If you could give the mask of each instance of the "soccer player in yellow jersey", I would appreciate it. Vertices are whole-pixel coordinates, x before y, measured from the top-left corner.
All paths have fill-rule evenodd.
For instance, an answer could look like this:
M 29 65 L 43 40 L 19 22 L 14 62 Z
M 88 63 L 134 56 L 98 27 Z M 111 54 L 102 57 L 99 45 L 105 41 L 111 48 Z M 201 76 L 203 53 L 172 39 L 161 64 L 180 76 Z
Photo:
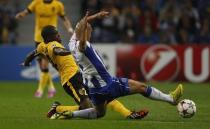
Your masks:
M 34 13 L 35 15 L 35 29 L 34 38 L 36 47 L 37 45 L 43 41 L 41 34 L 41 31 L 43 27 L 47 25 L 51 25 L 55 27 L 57 27 L 58 15 L 62 20 L 63 22 L 65 27 L 68 31 L 68 32 L 72 34 L 73 32 L 73 30 L 70 22 L 66 16 L 65 15 L 64 7 L 62 3 L 60 1 L 56 0 L 33 0 L 25 10 L 21 12 L 16 15 L 16 19 L 20 19 L 31 13 Z M 45 87 L 48 86 L 48 97 L 53 97 L 55 93 L 55 89 L 53 84 L 51 76 L 49 73 L 48 65 L 48 61 L 43 58 L 39 58 L 38 61 L 40 66 L 41 72 L 38 88 L 34 96 L 39 98 L 42 97 Z
M 27 57 L 23 64 L 25 66 L 29 66 L 31 61 L 37 56 L 43 56 L 43 58 L 47 58 L 56 70 L 59 72 L 61 83 L 65 91 L 71 96 L 72 96 L 79 105 L 79 107 L 77 106 L 70 106 L 71 110 L 86 109 L 84 108 L 92 107 L 92 104 L 84 87 L 82 76 L 76 63 L 73 57 L 70 52 L 65 49 L 61 44 L 61 40 L 59 35 L 57 31 L 54 26 L 49 25 L 45 27 L 44 26 L 42 33 L 43 39 L 44 37 L 44 42 L 42 42 L 37 46 L 36 50 L 32 51 Z

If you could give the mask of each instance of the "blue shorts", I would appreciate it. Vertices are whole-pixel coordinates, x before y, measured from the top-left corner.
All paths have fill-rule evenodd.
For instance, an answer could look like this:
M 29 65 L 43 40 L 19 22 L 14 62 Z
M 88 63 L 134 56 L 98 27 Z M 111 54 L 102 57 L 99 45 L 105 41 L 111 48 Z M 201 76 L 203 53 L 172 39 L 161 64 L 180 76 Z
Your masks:
M 106 86 L 97 88 L 90 88 L 89 91 L 89 95 L 93 103 L 96 105 L 102 104 L 106 102 L 109 102 L 121 96 L 123 96 L 128 95 L 130 90 L 128 84 L 128 79 L 126 78 L 112 78 L 112 80 L 110 84 Z

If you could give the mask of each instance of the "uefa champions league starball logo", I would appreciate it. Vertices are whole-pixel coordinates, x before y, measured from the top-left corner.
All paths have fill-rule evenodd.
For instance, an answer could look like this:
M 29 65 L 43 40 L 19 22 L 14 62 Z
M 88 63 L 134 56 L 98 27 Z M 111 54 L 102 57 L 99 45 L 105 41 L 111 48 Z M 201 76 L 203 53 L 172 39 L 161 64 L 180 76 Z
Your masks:
M 40 72 L 41 72 L 37 61 L 36 63 L 31 66 L 27 67 L 22 70 L 21 70 L 20 74 L 22 78 L 27 79 L 39 79 L 40 77 Z M 59 72 L 58 74 L 57 69 L 56 71 L 50 63 L 49 65 L 49 71 L 53 79 L 60 77 L 59 76 Z
M 180 61 L 177 55 L 176 51 L 172 50 L 174 49 L 170 47 L 165 45 L 154 45 L 147 49 L 145 53 L 143 55 L 140 60 L 140 67 L 144 77 L 146 80 L 165 81 L 171 81 L 175 79 L 179 72 L 180 68 Z

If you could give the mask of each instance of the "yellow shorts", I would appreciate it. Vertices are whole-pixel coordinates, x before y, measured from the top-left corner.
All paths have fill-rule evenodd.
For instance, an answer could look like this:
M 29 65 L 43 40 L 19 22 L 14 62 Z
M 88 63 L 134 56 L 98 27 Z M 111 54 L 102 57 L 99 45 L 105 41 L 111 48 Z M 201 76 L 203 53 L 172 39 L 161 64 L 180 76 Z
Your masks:
M 41 35 L 41 29 L 36 29 L 35 32 L 34 37 L 34 41 L 39 43 L 43 41 L 43 39 Z

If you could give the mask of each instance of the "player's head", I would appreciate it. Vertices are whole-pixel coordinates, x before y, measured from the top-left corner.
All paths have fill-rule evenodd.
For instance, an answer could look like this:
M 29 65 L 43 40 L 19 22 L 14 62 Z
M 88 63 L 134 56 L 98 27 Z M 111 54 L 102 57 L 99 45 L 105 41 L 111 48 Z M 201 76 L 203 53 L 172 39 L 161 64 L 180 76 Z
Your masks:
M 61 42 L 61 39 L 59 34 L 55 27 L 51 25 L 46 25 L 48 26 L 45 26 L 42 30 L 41 34 L 45 43 L 50 43 L 48 42 L 56 41 Z

